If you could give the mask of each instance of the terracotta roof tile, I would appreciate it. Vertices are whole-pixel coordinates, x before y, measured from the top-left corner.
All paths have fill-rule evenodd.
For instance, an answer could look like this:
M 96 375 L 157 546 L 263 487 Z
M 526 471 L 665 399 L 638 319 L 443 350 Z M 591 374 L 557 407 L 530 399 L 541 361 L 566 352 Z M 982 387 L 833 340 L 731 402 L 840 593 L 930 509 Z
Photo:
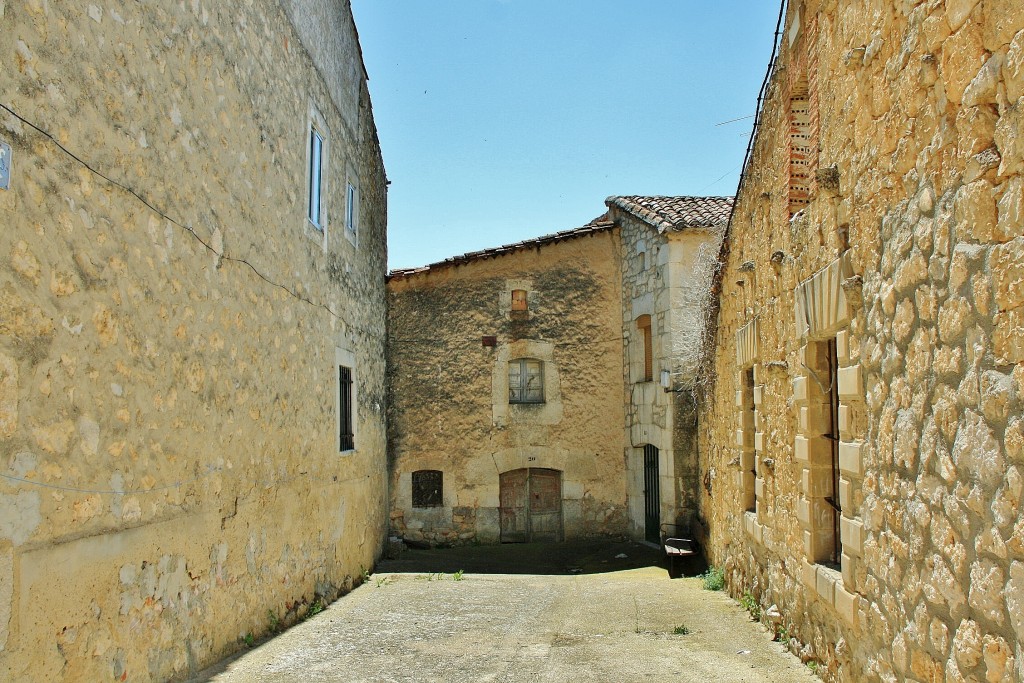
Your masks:
M 581 227 L 526 240 L 520 242 L 468 253 L 448 258 L 442 261 L 416 268 L 393 270 L 388 275 L 388 279 L 399 279 L 445 267 L 455 266 L 479 259 L 491 258 L 523 250 L 536 248 L 549 244 L 577 238 L 609 230 L 615 226 L 605 213 Z
M 619 208 L 654 226 L 659 232 L 678 231 L 687 228 L 711 228 L 724 227 L 728 222 L 732 209 L 734 198 L 719 196 L 708 197 L 686 196 L 613 196 L 606 199 L 606 205 Z

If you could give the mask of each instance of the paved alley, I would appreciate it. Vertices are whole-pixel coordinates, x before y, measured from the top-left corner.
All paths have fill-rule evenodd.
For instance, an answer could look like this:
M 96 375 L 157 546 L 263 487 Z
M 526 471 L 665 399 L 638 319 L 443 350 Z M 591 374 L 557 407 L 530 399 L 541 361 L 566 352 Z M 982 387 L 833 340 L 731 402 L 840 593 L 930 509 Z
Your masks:
M 665 569 L 638 561 L 632 545 L 633 558 L 621 558 L 622 547 L 605 548 L 564 571 L 541 565 L 539 573 L 502 574 L 468 570 L 460 576 L 449 572 L 381 572 L 317 616 L 207 673 L 197 680 L 220 683 L 336 681 L 340 682 L 427 681 L 463 682 L 674 681 L 812 681 L 816 678 L 724 593 L 706 591 L 698 578 L 669 579 Z M 472 563 L 472 557 L 433 552 L 442 561 Z M 541 548 L 536 558 L 542 563 L 545 557 Z M 515 552 L 506 546 L 497 552 Z

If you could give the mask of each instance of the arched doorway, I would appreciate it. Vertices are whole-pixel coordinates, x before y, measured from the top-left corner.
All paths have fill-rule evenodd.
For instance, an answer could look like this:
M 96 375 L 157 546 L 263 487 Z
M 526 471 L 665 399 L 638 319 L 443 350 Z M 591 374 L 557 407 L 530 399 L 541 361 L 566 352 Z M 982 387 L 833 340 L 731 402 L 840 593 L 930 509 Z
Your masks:
M 499 478 L 500 498 L 500 539 L 502 543 L 541 542 L 558 542 L 562 540 L 562 471 L 540 468 L 524 468 L 502 473 Z

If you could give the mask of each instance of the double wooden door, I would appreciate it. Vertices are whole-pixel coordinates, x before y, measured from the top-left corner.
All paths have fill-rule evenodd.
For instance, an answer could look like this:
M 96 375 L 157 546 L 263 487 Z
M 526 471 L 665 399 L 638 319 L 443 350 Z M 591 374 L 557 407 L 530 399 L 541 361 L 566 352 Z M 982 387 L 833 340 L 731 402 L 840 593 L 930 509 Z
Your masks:
M 500 493 L 500 519 L 501 543 L 529 542 L 558 542 L 562 540 L 562 473 L 557 470 L 538 468 L 523 468 L 501 474 L 499 479 Z

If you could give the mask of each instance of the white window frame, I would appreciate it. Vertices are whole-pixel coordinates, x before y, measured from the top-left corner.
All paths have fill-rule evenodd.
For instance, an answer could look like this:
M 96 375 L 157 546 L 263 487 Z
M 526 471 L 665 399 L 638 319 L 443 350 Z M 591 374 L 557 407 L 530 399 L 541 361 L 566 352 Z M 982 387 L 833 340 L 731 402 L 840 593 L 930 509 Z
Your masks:
M 313 240 L 321 243 L 323 248 L 327 248 L 329 208 L 329 179 L 331 138 L 326 120 L 314 104 L 310 103 L 309 114 L 304 135 L 305 143 L 305 210 L 303 219 L 304 233 Z M 314 200 L 313 191 L 315 170 L 319 170 L 319 194 L 316 206 L 317 211 L 314 217 Z M 320 140 L 319 159 L 314 158 L 314 140 L 318 136 Z
M 358 245 L 359 223 L 359 188 L 354 173 L 350 170 L 348 171 L 346 185 L 345 208 L 345 235 L 353 245 Z
M 508 361 L 509 375 L 509 405 L 540 405 L 546 403 L 546 395 L 544 381 L 545 372 L 544 361 L 538 358 L 520 357 Z M 537 400 L 527 400 L 526 395 L 527 385 L 522 378 L 528 377 L 527 366 L 531 363 L 536 363 L 539 369 L 538 375 L 540 382 L 540 398 Z M 517 366 L 519 367 L 520 387 L 519 385 L 520 396 L 520 400 L 513 400 L 512 390 L 511 373 L 512 368 Z

